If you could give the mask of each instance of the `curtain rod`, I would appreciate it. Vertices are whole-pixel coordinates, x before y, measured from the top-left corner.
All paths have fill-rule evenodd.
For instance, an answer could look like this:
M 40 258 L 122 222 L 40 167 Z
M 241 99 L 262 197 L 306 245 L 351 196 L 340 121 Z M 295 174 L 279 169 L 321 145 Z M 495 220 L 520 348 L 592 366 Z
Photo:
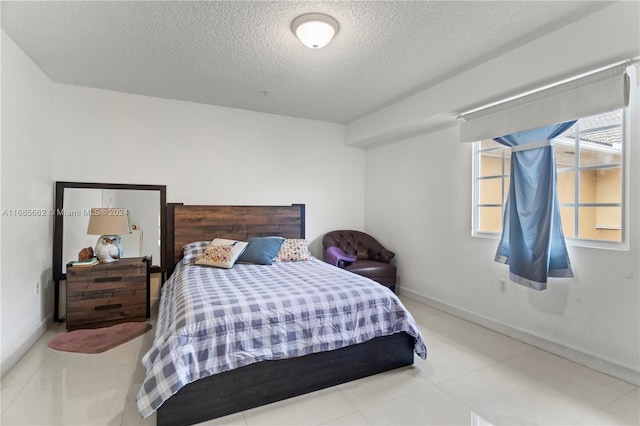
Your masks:
M 458 114 L 456 118 L 458 120 L 462 120 L 465 116 L 485 110 L 496 106 L 502 104 L 545 90 L 573 81 L 604 71 L 625 65 L 628 66 L 640 64 L 640 56 L 619 61 L 584 72 L 578 74 L 547 85 L 518 94 L 471 109 Z

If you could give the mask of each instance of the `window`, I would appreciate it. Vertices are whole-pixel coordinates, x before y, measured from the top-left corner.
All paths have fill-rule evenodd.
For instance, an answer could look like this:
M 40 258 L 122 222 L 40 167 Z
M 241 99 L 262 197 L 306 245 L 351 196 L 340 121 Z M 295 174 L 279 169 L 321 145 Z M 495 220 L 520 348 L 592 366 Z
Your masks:
M 624 129 L 625 116 L 624 109 L 581 119 L 565 132 L 554 140 L 557 172 L 558 197 L 564 234 L 567 239 L 583 241 L 622 242 L 624 233 L 624 176 L 625 172 Z M 510 149 L 491 140 L 474 143 L 474 194 L 473 229 L 474 235 L 498 236 L 502 231 L 502 222 L 510 181 Z

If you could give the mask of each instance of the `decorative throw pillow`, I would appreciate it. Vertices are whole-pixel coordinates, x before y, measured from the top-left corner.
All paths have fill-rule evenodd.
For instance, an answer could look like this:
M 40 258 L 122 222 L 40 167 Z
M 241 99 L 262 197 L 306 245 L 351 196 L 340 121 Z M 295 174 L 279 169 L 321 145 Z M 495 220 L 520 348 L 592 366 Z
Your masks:
M 281 237 L 272 236 L 274 237 L 253 237 L 248 240 L 248 246 L 238 259 L 239 262 L 249 263 L 263 265 L 271 265 L 274 259 L 278 253 L 285 239 Z
M 198 265 L 202 265 L 213 266 L 227 269 L 232 268 L 238 258 L 246 248 L 248 244 L 247 242 L 223 239 L 213 239 L 204 252 L 198 256 L 195 262 Z
M 189 243 L 182 246 L 183 257 L 182 262 L 185 264 L 190 263 L 194 263 L 198 256 L 202 254 L 206 249 L 209 245 L 211 241 L 197 241 L 195 242 Z
M 311 260 L 312 257 L 308 249 L 307 241 L 304 239 L 285 239 L 276 256 L 275 261 L 285 262 L 286 261 L 306 261 Z

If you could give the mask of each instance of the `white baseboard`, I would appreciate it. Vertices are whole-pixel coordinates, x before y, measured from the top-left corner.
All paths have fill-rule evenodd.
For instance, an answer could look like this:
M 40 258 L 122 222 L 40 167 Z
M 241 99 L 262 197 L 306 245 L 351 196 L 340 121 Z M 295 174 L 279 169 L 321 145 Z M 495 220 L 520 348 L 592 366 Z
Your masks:
M 569 346 L 560 342 L 522 330 L 478 314 L 452 306 L 439 300 L 428 297 L 408 289 L 397 288 L 399 294 L 424 304 L 505 335 L 580 364 L 637 386 L 640 386 L 640 372 L 628 367 L 577 348 Z
M 38 340 L 45 332 L 52 323 L 53 325 L 53 316 L 51 315 L 42 321 L 20 346 L 13 351 L 4 361 L 0 367 L 0 376 L 4 376 L 28 351 Z

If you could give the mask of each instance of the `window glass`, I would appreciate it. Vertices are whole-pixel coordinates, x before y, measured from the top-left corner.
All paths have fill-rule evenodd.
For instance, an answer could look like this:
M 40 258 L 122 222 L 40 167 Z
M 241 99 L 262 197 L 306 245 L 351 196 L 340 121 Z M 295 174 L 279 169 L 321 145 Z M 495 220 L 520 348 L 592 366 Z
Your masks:
M 502 207 L 494 207 L 480 206 L 478 209 L 478 214 L 481 228 L 485 232 L 500 233 L 502 230 Z
M 575 164 L 575 158 L 576 152 L 575 143 L 567 138 L 565 143 L 556 143 L 554 147 L 555 154 L 556 160 L 556 166 L 558 171 L 562 171 L 564 169 L 572 169 Z
M 496 178 L 492 178 L 480 180 L 478 183 L 479 184 L 480 204 L 494 204 L 503 205 L 503 197 L 502 190 L 503 180 L 500 176 Z
M 503 164 L 502 155 L 502 150 L 496 150 L 495 149 L 488 151 L 483 151 L 480 156 L 480 177 L 502 175 L 502 168 Z
M 563 227 L 563 231 L 565 238 L 575 238 L 575 207 L 564 207 L 560 206 L 560 214 Z
M 566 172 L 558 172 L 557 175 L 558 183 L 557 187 L 558 199 L 560 204 L 570 204 L 575 203 L 576 196 L 575 189 L 575 172 L 574 170 Z
M 579 222 L 579 234 L 582 239 L 609 241 L 621 241 L 621 224 L 620 219 L 621 211 L 621 207 L 608 207 L 600 206 L 598 207 L 578 207 L 580 221 Z

